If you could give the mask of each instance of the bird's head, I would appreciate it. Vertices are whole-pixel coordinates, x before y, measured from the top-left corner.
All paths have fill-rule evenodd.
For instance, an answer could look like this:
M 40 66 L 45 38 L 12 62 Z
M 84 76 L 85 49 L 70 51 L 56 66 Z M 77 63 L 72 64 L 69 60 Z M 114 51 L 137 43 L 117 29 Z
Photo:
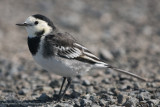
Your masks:
M 54 30 L 56 29 L 54 25 L 51 20 L 44 16 L 39 14 L 34 15 L 30 16 L 29 16 L 24 23 L 20 24 L 15 24 L 19 26 L 24 26 L 26 29 L 28 33 L 28 35 L 31 39 L 32 38 L 37 36 L 46 35 L 50 33 Z

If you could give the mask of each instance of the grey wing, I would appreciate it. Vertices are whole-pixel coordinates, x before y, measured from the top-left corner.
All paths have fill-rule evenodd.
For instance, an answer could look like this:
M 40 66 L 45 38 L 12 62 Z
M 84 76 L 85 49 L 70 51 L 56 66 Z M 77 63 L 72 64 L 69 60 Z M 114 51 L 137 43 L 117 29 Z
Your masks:
M 100 61 L 100 59 L 90 52 L 87 48 L 80 44 L 68 33 L 58 33 L 53 35 L 48 36 L 48 41 L 50 41 L 54 47 L 55 49 L 56 47 L 56 51 L 55 55 L 57 55 L 61 57 L 69 59 L 76 60 L 87 63 L 94 65 L 105 67 L 109 64 L 103 63 L 105 62 Z
M 93 54 L 85 47 L 80 44 L 76 43 L 75 44 L 74 42 L 72 47 L 65 47 L 61 46 L 58 50 L 57 56 L 58 55 L 65 58 L 70 59 L 72 59 L 80 61 L 87 63 L 97 65 L 95 66 L 107 67 L 107 64 L 103 62 L 97 57 Z

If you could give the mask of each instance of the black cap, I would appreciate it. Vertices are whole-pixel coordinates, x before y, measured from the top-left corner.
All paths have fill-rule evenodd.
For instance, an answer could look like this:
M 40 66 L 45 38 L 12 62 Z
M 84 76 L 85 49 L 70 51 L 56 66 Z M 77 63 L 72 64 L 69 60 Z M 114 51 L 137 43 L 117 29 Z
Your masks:
M 44 21 L 48 23 L 48 25 L 52 27 L 54 30 L 55 28 L 55 27 L 53 23 L 50 19 L 43 15 L 39 14 L 34 14 L 36 15 L 32 15 L 33 17 Z

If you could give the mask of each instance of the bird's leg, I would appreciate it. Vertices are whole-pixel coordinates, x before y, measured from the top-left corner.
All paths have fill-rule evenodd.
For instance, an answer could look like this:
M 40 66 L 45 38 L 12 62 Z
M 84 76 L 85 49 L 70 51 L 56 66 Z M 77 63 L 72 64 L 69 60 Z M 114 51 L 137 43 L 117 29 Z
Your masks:
M 63 88 L 63 86 L 66 80 L 66 77 L 63 77 L 63 79 L 62 83 L 59 93 L 58 97 L 59 96 L 60 97 L 61 96 L 61 92 Z
M 62 95 L 61 95 L 59 99 L 60 101 L 61 97 L 62 99 L 65 94 L 71 83 L 72 79 L 71 78 L 67 78 L 68 83 L 67 84 Z

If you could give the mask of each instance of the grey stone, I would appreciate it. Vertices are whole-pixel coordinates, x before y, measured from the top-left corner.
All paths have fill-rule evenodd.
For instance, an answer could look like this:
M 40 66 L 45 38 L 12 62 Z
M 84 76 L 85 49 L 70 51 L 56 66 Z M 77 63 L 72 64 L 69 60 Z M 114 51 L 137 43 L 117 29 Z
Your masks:
M 117 102 L 120 104 L 122 104 L 124 96 L 121 94 L 120 93 L 117 97 Z
M 78 99 L 74 99 L 74 107 L 80 107 L 81 105 L 79 100 Z
M 86 86 L 90 86 L 91 84 L 89 80 L 83 80 L 82 85 Z
M 102 83 L 109 84 L 111 83 L 109 79 L 107 78 L 106 78 L 102 80 Z
M 60 85 L 60 84 L 58 80 L 54 80 L 50 82 L 49 86 L 53 88 L 61 86 Z
M 142 95 L 138 94 L 137 97 L 139 100 L 140 101 L 144 101 L 144 97 Z
M 89 99 L 93 102 L 95 103 L 98 102 L 99 99 L 98 99 L 96 95 L 91 95 Z
M 141 92 L 140 95 L 142 98 L 142 99 L 147 100 L 149 100 L 151 97 L 149 92 L 147 91 L 143 92 Z
M 101 105 L 99 106 L 104 106 L 108 104 L 109 101 L 105 101 L 104 99 L 100 99 L 99 104 Z
M 100 53 L 100 58 L 104 60 L 113 60 L 114 57 L 113 56 L 111 52 L 106 49 L 102 48 L 104 49 L 101 49 L 99 55 Z
M 25 95 L 25 92 L 22 90 L 21 90 L 17 92 L 19 93 L 17 94 L 21 95 Z
M 160 104 L 160 99 L 150 99 L 150 100 L 146 102 L 150 105 L 155 105 L 153 106 L 157 105 L 156 106 Z
M 102 94 L 101 97 L 103 99 L 106 101 L 111 101 L 112 100 L 110 96 L 111 95 L 106 94 Z
M 128 107 L 136 107 L 137 103 L 139 102 L 137 98 L 131 97 L 130 98 L 126 100 L 126 101 L 123 105 L 123 106 Z
M 80 103 L 82 107 L 85 106 L 91 106 L 92 102 L 91 100 L 86 99 L 82 99 L 81 98 Z
M 52 99 L 47 95 L 44 93 L 43 92 L 39 98 L 36 98 L 41 101 L 48 101 Z
M 134 83 L 133 86 L 135 90 L 138 90 L 140 86 L 139 87 L 139 83 Z
M 92 107 L 102 107 L 96 104 L 93 104 Z
M 73 98 L 77 98 L 81 95 L 79 94 L 81 93 L 74 91 L 71 93 L 71 97 Z

